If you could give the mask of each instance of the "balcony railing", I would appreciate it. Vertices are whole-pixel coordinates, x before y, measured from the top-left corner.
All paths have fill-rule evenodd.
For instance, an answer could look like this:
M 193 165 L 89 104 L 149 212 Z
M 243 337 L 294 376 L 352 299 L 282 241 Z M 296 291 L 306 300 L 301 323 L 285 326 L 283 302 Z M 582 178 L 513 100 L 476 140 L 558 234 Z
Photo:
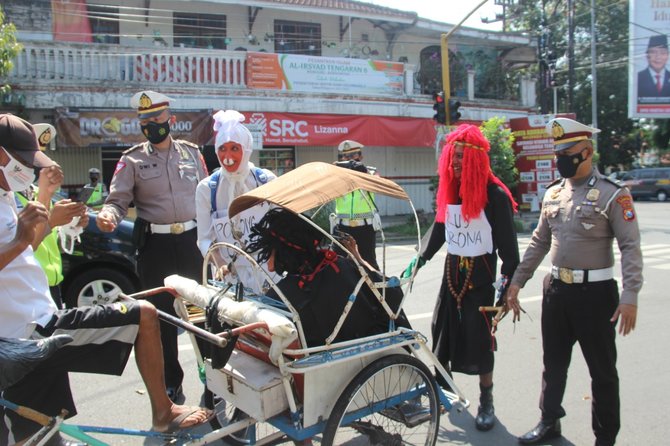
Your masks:
M 15 61 L 10 79 L 15 82 L 40 80 L 73 83 L 109 81 L 172 84 L 202 86 L 224 86 L 234 88 L 245 88 L 246 52 L 200 50 L 176 48 L 161 48 L 149 49 L 108 45 L 83 45 L 72 43 L 61 43 L 41 42 L 24 44 L 24 48 Z

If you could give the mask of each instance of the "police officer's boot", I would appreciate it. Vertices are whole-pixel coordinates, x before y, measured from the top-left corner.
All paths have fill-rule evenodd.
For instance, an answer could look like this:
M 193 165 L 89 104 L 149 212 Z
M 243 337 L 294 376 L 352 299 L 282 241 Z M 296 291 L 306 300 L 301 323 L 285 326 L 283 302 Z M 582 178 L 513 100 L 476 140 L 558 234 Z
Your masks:
M 488 431 L 494 426 L 495 420 L 492 391 L 493 385 L 485 387 L 480 384 L 480 404 L 478 408 L 478 413 L 475 422 L 476 428 L 481 431 Z

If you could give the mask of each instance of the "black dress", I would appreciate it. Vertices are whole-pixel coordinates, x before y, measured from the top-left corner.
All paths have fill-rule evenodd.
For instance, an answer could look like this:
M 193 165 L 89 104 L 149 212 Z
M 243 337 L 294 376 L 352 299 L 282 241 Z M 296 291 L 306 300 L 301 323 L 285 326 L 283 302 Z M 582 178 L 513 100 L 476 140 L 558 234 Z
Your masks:
M 472 375 L 478 375 L 492 372 L 494 363 L 493 353 L 495 346 L 490 333 L 492 314 L 488 313 L 485 318 L 478 307 L 493 305 L 495 294 L 493 284 L 497 278 L 497 256 L 502 259 L 501 273 L 511 278 L 519 262 L 519 253 L 511 203 L 505 192 L 497 185 L 490 183 L 487 189 L 488 201 L 484 211 L 492 231 L 493 249 L 492 253 L 471 258 L 474 262 L 469 289 L 461 300 L 461 310 L 458 309 L 456 299 L 449 290 L 447 279 L 447 264 L 451 275 L 453 287 L 456 292 L 460 291 L 467 275 L 460 267 L 461 256 L 448 255 L 431 327 L 433 342 L 433 351 L 442 364 L 454 371 Z M 425 260 L 430 260 L 445 242 L 445 224 L 435 222 L 424 237 L 421 255 Z
M 295 308 L 300 317 L 307 343 L 309 347 L 324 345 L 326 339 L 332 332 L 340 317 L 349 298 L 361 276 L 353 261 L 339 256 L 334 263 L 327 266 L 317 273 L 311 281 L 306 281 L 302 276 L 289 274 L 276 284 Z M 349 313 L 334 342 L 349 340 L 386 332 L 389 328 L 389 317 L 370 289 L 363 284 Z M 395 312 L 403 295 L 401 288 L 387 288 L 386 295 L 387 302 Z M 402 312 L 396 322 L 397 326 L 409 327 L 409 323 Z M 368 271 L 374 282 L 382 279 L 374 272 Z M 271 289 L 268 293 L 269 297 L 279 299 L 275 291 Z

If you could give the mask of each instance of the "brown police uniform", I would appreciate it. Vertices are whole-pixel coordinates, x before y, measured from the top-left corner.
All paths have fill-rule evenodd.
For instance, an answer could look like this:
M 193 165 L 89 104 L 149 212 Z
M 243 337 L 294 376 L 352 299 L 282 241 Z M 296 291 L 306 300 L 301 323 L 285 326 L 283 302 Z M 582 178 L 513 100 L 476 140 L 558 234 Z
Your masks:
M 174 273 L 200 281 L 203 258 L 197 246 L 195 192 L 198 182 L 208 175 L 197 145 L 181 140 L 173 140 L 169 150 L 161 151 L 154 149 L 149 142 L 139 144 L 125 151 L 118 163 L 111 182 L 109 195 L 102 210 L 113 214 L 117 224 L 123 219 L 131 202 L 135 205 L 137 213 L 135 239 L 138 244 L 138 272 L 144 288 L 162 287 L 164 278 Z M 176 327 L 161 321 L 161 335 L 164 353 L 166 387 L 176 389 L 182 384 L 183 372 L 177 359 Z M 160 294 L 149 299 L 158 309 L 174 315 L 173 300 L 170 295 Z
M 546 254 L 550 255 L 552 266 L 550 281 L 543 291 L 542 328 L 544 356 L 543 389 L 540 405 L 543 420 L 556 420 L 564 416 L 565 412 L 561 405 L 573 344 L 579 342 L 591 374 L 593 397 L 593 429 L 599 445 L 614 444 L 620 425 L 618 376 L 616 368 L 615 324 L 609 321 L 620 302 L 635 305 L 642 285 L 642 259 L 639 229 L 630 192 L 620 184 L 612 181 L 593 169 L 591 175 L 578 180 L 559 180 L 548 188 L 544 197 L 539 223 L 511 282 L 522 287 L 530 278 Z M 623 291 L 620 300 L 617 282 L 613 279 L 614 265 L 613 242 L 616 238 L 621 254 Z

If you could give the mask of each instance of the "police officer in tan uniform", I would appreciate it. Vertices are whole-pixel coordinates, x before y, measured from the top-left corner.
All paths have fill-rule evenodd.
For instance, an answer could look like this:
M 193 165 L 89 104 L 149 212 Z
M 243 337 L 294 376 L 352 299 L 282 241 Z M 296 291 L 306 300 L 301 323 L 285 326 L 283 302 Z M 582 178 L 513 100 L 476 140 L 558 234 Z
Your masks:
M 517 294 L 549 252 L 553 267 L 543 290 L 542 323 L 544 373 L 540 406 L 542 418 L 536 427 L 519 438 L 521 444 L 536 444 L 561 435 L 560 418 L 566 414 L 561 405 L 573 346 L 579 342 L 592 379 L 592 424 L 597 446 L 613 445 L 620 427 L 619 400 L 619 383 L 616 365 L 616 324 L 619 319 L 619 334 L 628 335 L 635 327 L 637 312 L 637 297 L 642 285 L 642 258 L 637 218 L 630 193 L 625 187 L 600 174 L 592 164 L 594 151 L 592 137 L 599 130 L 565 118 L 557 118 L 548 123 L 547 132 L 553 137 L 557 168 L 562 177 L 548 188 L 544 197 L 540 219 L 521 263 L 517 268 L 506 296 L 506 303 L 518 319 L 520 308 Z M 621 254 L 623 290 L 620 297 L 614 274 L 613 242 L 616 238 Z
M 170 135 L 170 125 L 176 121 L 169 108 L 170 97 L 151 91 L 141 91 L 132 97 L 131 106 L 137 110 L 142 132 L 148 140 L 125 151 L 117 164 L 110 186 L 110 193 L 96 220 L 98 226 L 102 231 L 111 232 L 126 215 L 130 202 L 134 203 L 137 213 L 135 224 L 134 237 L 138 250 L 138 273 L 144 289 L 162 286 L 166 276 L 176 273 L 200 281 L 203 258 L 197 246 L 197 233 L 195 199 L 195 192 L 198 182 L 207 176 L 207 171 L 201 154 L 197 146 L 186 141 L 173 139 Z M 180 397 L 183 374 L 178 358 L 176 327 L 161 321 L 161 334 L 165 367 L 165 378 L 168 394 L 173 401 Z M 148 299 L 159 309 L 175 316 L 171 295 L 160 294 Z

